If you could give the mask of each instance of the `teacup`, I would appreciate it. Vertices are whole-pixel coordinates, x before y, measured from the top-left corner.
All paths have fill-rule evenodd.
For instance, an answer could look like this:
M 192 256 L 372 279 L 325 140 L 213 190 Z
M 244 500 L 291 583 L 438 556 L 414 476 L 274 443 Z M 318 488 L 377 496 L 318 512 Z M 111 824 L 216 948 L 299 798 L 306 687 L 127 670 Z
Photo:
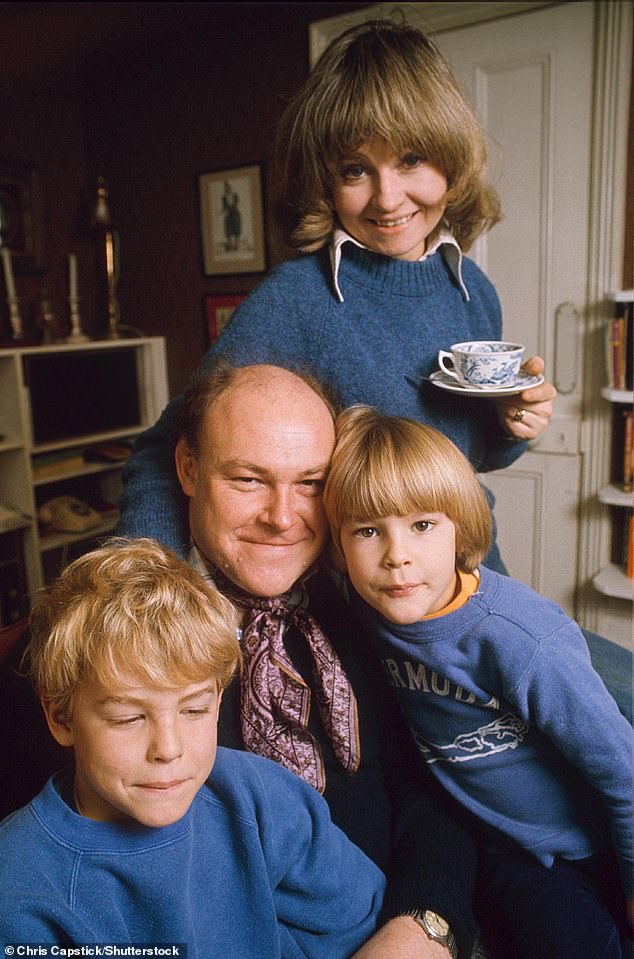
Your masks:
M 442 349 L 438 353 L 438 363 L 445 373 L 463 385 L 474 388 L 499 388 L 514 385 L 518 377 L 525 346 L 505 341 L 467 341 L 452 345 L 448 351 Z

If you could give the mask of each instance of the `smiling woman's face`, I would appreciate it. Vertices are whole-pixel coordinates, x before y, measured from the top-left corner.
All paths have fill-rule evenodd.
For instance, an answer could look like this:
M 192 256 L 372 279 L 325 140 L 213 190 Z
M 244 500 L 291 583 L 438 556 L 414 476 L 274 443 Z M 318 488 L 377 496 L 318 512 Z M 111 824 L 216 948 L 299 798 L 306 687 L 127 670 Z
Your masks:
M 424 254 L 427 239 L 435 230 L 443 216 L 446 204 L 447 182 L 445 176 L 412 150 L 400 156 L 384 141 L 376 139 L 368 142 L 340 162 L 332 189 L 333 202 L 341 226 L 355 239 L 375 252 L 400 259 L 416 261 Z

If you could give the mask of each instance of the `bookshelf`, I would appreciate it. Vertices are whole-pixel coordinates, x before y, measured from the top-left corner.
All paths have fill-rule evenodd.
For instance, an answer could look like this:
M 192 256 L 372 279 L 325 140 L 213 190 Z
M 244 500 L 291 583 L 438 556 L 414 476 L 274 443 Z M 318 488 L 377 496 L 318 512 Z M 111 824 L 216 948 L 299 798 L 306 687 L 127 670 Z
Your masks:
M 634 290 L 614 292 L 610 297 L 613 304 L 613 316 L 605 324 L 605 367 L 606 385 L 601 391 L 601 396 L 612 405 L 612 460 L 610 481 L 600 490 L 597 499 L 611 511 L 611 561 L 593 577 L 593 587 L 602 594 L 613 599 L 629 601 L 634 600 L 633 513 L 634 466 L 633 357 L 634 340 L 632 326 Z
M 154 423 L 168 402 L 165 342 L 163 337 L 138 338 L 18 348 L 2 348 L 0 356 L 0 627 L 27 613 L 33 593 L 78 555 L 115 529 L 118 519 L 118 500 L 121 490 L 121 471 L 135 436 Z M 95 510 L 99 519 L 87 528 L 63 531 L 40 521 L 42 506 L 61 496 L 74 496 Z M 50 372 L 72 368 L 74 377 L 50 379 Z M 38 369 L 47 375 L 39 381 L 43 394 L 38 408 Z M 121 381 L 108 374 L 127 370 L 129 375 Z M 102 393 L 96 379 L 99 374 L 104 381 Z M 60 410 L 68 409 L 68 420 Z

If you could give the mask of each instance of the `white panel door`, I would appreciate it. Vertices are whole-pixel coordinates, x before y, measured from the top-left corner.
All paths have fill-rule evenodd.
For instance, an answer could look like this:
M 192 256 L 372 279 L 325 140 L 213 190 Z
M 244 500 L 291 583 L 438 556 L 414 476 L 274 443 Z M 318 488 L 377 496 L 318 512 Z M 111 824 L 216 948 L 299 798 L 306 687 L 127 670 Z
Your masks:
M 593 60 L 593 4 L 584 2 L 562 4 L 442 33 L 435 37 L 473 103 L 487 133 L 492 178 L 501 196 L 504 220 L 477 243 L 472 254 L 496 285 L 502 302 L 506 335 L 525 343 L 529 354 L 537 353 L 545 357 L 547 373 L 559 388 L 555 417 L 546 433 L 512 468 L 485 478 L 497 497 L 496 513 L 502 554 L 512 575 L 552 598 L 573 614 L 576 582 L 583 355 L 582 342 L 587 275 Z

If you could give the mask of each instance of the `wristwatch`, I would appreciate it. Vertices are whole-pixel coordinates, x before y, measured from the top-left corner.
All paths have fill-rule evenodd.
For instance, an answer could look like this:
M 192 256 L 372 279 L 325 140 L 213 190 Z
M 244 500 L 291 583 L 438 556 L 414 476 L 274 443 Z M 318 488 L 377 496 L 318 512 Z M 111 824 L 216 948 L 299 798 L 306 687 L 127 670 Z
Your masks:
M 448 950 L 452 959 L 457 959 L 458 955 L 458 947 L 455 939 L 446 920 L 436 912 L 428 909 L 412 909 L 401 914 L 412 917 L 422 929 L 430 940 L 440 943 Z

